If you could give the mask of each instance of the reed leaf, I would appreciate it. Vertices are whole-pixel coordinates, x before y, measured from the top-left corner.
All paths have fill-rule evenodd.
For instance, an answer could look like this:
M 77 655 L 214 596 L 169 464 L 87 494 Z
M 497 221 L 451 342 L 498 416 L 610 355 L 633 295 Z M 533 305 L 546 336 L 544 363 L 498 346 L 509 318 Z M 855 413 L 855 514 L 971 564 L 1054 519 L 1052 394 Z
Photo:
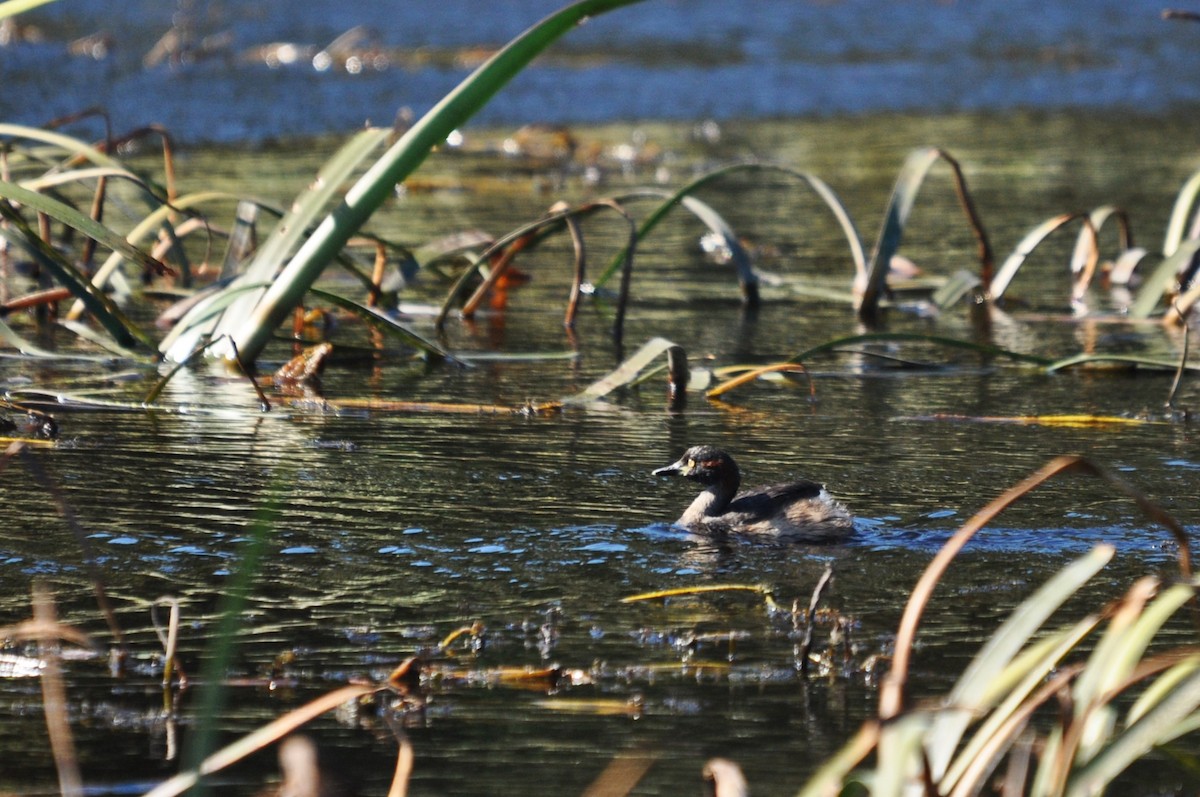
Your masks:
M 250 312 L 277 275 L 279 270 L 299 245 L 304 235 L 310 231 L 341 187 L 386 138 L 390 131 L 373 128 L 357 133 L 323 165 L 314 181 L 296 198 L 257 251 L 245 271 L 225 289 L 236 295 L 237 301 L 232 303 L 223 300 L 220 292 L 195 306 L 179 320 L 168 337 L 160 345 L 160 350 L 168 359 L 179 362 L 191 357 L 202 337 L 224 334 Z M 210 306 L 220 304 L 223 311 L 233 305 L 224 316 L 225 324 L 221 323 L 222 315 L 214 316 Z
M 913 333 L 895 333 L 879 332 L 854 335 L 832 340 L 807 349 L 789 358 L 788 362 L 804 362 L 818 354 L 835 351 L 855 344 L 886 342 L 920 342 L 950 348 L 957 348 L 977 352 L 984 355 L 1007 358 L 1015 361 L 1044 366 L 1050 365 L 1053 361 L 1047 358 L 1023 353 L 987 344 L 983 344 L 942 336 Z
M 668 195 L 662 203 L 644 219 L 638 229 L 637 234 L 639 241 L 649 234 L 674 207 L 681 205 L 694 212 L 695 206 L 685 201 L 698 191 L 712 183 L 733 173 L 744 171 L 771 171 L 796 177 L 809 186 L 830 209 L 847 240 L 855 272 L 855 283 L 865 282 L 866 264 L 860 237 L 849 213 L 835 192 L 822 180 L 813 174 L 784 165 L 764 162 L 742 162 L 728 165 L 704 174 Z M 625 256 L 625 252 L 618 252 L 608 266 L 595 281 L 596 286 L 603 286 L 619 268 Z M 737 258 L 745 257 L 748 265 L 748 256 L 735 238 L 726 240 L 738 268 Z M 652 195 L 659 192 L 645 192 Z
M 633 382 L 650 363 L 676 345 L 671 341 L 657 336 L 648 341 L 614 370 L 579 393 L 563 400 L 563 405 L 584 404 L 595 402 L 617 389 Z
M 1178 275 L 1185 270 L 1200 251 L 1200 239 L 1190 239 L 1180 243 L 1147 277 L 1138 291 L 1133 305 L 1129 309 L 1129 314 L 1132 318 L 1139 319 L 1149 318 L 1168 293 L 1172 292 L 1177 285 Z
M 905 227 L 917 194 L 929 170 L 938 159 L 944 160 L 952 169 L 955 187 L 960 203 L 978 243 L 981 266 L 980 278 L 985 288 L 989 288 L 993 275 L 992 250 L 985 230 L 975 208 L 959 163 L 946 151 L 935 148 L 924 148 L 913 151 L 907 158 L 896 181 L 872 255 L 867 264 L 863 290 L 859 302 L 858 315 L 864 322 L 874 323 L 878 320 L 880 304 L 887 287 L 887 278 L 893 256 L 898 252 Z
M 239 280 L 249 283 L 260 283 L 268 287 L 283 266 L 300 245 L 304 235 L 308 234 L 347 180 L 386 140 L 390 130 L 374 128 L 361 131 L 351 138 L 319 171 L 317 177 L 295 200 L 261 246 Z M 261 293 L 243 294 L 213 331 L 215 336 L 232 333 L 243 317 L 261 297 Z
M 951 765 L 939 780 L 943 793 L 954 795 L 978 793 L 975 784 L 994 766 L 996 758 L 1011 746 L 1024 723 L 1018 720 L 1022 715 L 1026 716 L 1041 705 L 1041 695 L 1050 696 L 1046 689 L 1039 690 L 1066 655 L 1094 630 L 1101 620 L 1100 614 L 1091 614 L 1072 626 L 1036 642 L 1012 662 L 988 689 L 996 695 L 997 705 L 978 726 L 967 743 L 957 752 Z M 931 748 L 941 743 L 931 734 Z M 989 758 L 984 751 L 992 751 Z
M 1116 550 L 1110 546 L 1099 546 L 1061 571 L 1020 604 L 983 646 L 959 678 L 948 698 L 954 711 L 938 713 L 930 728 L 928 750 L 931 771 L 935 779 L 941 778 L 963 733 L 976 713 L 989 707 L 989 701 L 995 697 L 993 690 L 1000 674 L 1052 614 L 1110 561 Z
M 437 344 L 421 336 L 376 308 L 372 308 L 349 299 L 315 288 L 309 290 L 313 296 L 342 308 L 354 314 L 373 327 L 401 340 L 407 344 L 438 360 L 456 360 L 449 352 Z
M 1130 708 L 1125 721 L 1126 726 L 1131 726 L 1143 717 L 1149 710 L 1163 701 L 1169 694 L 1185 677 L 1200 669 L 1200 652 L 1187 657 L 1161 675 L 1141 694 Z
M 161 263 L 132 245 L 122 236 L 63 202 L 7 181 L 0 181 L 0 197 L 22 205 L 52 218 L 95 240 L 115 252 L 119 252 L 124 256 L 153 271 L 160 271 L 163 267 Z
M 1133 763 L 1156 746 L 1174 738 L 1181 732 L 1192 730 L 1195 726 L 1197 709 L 1200 705 L 1200 670 L 1192 670 L 1161 700 L 1084 765 L 1073 772 L 1063 792 L 1070 797 L 1096 794 Z
M 57 281 L 79 299 L 107 332 L 122 348 L 131 349 L 139 342 L 153 349 L 153 342 L 123 314 L 109 298 L 91 285 L 86 276 L 82 274 L 56 250 L 40 238 L 24 221 L 8 202 L 0 199 L 0 216 L 7 220 L 10 226 L 0 226 L 0 235 L 24 250 Z
M 1024 236 L 997 271 L 990 285 L 989 293 L 992 299 L 998 301 L 1002 299 L 1016 273 L 1032 252 L 1052 233 L 1074 220 L 1079 218 L 1080 214 L 1064 213 L 1043 221 Z
M 231 340 L 211 348 L 215 355 L 231 359 L 237 350 L 245 363 L 256 360 L 274 332 L 332 259 L 384 201 L 393 194 L 395 185 L 408 177 L 449 134 L 462 125 L 511 79 L 550 44 L 588 18 L 630 4 L 639 0 L 582 0 L 547 17 L 508 44 L 458 85 L 399 139 L 349 190 L 336 209 L 325 217 L 276 278 L 253 310 L 228 320 L 225 327 L 233 331 Z M 173 358 L 187 355 L 171 349 L 167 354 Z
M 56 1 L 54 0 L 8 0 L 0 5 L 0 20 L 31 10 L 38 7 Z
M 1162 253 L 1164 257 L 1171 257 L 1183 242 L 1189 217 L 1197 203 L 1197 198 L 1200 193 L 1200 169 L 1187 179 L 1176 196 L 1164 238 Z

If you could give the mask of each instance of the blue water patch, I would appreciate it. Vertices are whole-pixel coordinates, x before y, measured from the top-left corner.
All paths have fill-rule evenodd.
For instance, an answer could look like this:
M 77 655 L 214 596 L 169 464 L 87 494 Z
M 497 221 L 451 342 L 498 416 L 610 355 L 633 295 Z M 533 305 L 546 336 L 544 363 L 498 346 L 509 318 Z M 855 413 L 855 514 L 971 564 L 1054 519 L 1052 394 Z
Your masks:
M 576 550 L 592 552 L 617 553 L 625 552 L 629 550 L 628 546 L 619 543 L 609 542 L 595 542 L 576 549 Z
M 140 541 L 136 538 L 128 536 L 122 536 L 120 537 L 114 537 L 108 540 L 108 543 L 114 545 L 122 545 L 124 546 L 135 545 Z
M 279 553 L 287 555 L 308 554 L 312 554 L 317 552 L 317 548 L 310 546 L 302 545 L 300 546 L 294 546 L 283 549 Z
M 392 545 L 388 545 L 378 549 L 378 553 L 389 555 L 407 555 L 415 553 L 415 549 L 408 547 Z
M 198 546 L 192 545 L 184 545 L 174 547 L 168 550 L 168 554 L 180 554 L 198 556 L 213 556 L 217 555 L 212 552 Z

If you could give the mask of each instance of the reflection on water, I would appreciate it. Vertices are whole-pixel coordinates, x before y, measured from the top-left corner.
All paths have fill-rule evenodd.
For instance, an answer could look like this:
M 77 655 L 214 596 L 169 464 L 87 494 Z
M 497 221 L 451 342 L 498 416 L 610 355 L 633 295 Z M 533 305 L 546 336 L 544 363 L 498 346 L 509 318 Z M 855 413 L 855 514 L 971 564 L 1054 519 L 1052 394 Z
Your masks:
M 653 0 L 598 17 L 568 35 L 480 114 L 480 122 L 518 126 L 530 122 L 596 123 L 617 119 L 731 119 L 892 111 L 999 110 L 1076 107 L 1158 112 L 1197 101 L 1196 26 L 1161 20 L 1162 4 L 1116 0 L 1052 4 L 1007 0 L 950 3 L 925 0 L 880 6 L 870 0 L 827 2 L 763 0 L 733 12 L 720 0 Z M 99 105 L 111 114 L 119 131 L 163 123 L 182 141 L 254 141 L 355 129 L 368 120 L 389 125 L 402 107 L 422 114 L 496 48 L 563 4 L 560 0 L 526 0 L 483 6 L 469 0 L 445 0 L 433 16 L 423 4 L 380 4 L 359 0 L 298 3 L 276 0 L 245 3 L 73 0 L 22 15 L 20 27 L 0 34 L 0 61 L 5 77 L 0 116 L 4 121 L 36 124 Z
M 446 414 L 277 407 L 262 414 L 247 383 L 197 371 L 180 374 L 169 385 L 160 411 L 60 412 L 61 443 L 37 454 L 77 511 L 136 654 L 134 675 L 116 687 L 97 662 L 68 664 L 83 767 L 88 783 L 124 788 L 170 774 L 148 603 L 165 594 L 184 600 L 183 661 L 193 674 L 214 631 L 214 610 L 247 547 L 254 513 L 282 479 L 285 493 L 239 633 L 233 677 L 284 676 L 280 689 L 238 685 L 220 726 L 231 737 L 355 676 L 383 676 L 400 660 L 477 620 L 488 628 L 481 651 L 445 661 L 426 711 L 409 731 L 416 753 L 416 790 L 458 794 L 577 793 L 620 751 L 639 747 L 663 754 L 646 779 L 646 793 L 689 791 L 705 758 L 718 753 L 742 762 L 756 795 L 788 794 L 870 714 L 877 696 L 872 677 L 852 669 L 808 681 L 799 677 L 791 616 L 769 614 L 758 596 L 743 593 L 623 605 L 621 598 L 647 590 L 708 584 L 767 584 L 783 607 L 806 602 L 827 563 L 837 574 L 827 602 L 848 618 L 852 663 L 886 652 L 906 594 L 931 555 L 960 523 L 1006 487 L 1059 453 L 1082 452 L 1117 470 L 1195 528 L 1193 433 L 1185 424 L 1081 427 L 984 423 L 981 418 L 1078 412 L 1153 417 L 1164 401 L 1170 378 L 1074 372 L 1053 375 L 959 351 L 867 344 L 808 363 L 814 383 L 749 385 L 720 402 L 693 397 L 685 415 L 669 416 L 660 382 L 624 390 L 606 404 L 547 416 Z M 994 145 L 987 117 L 883 121 L 870 130 L 837 122 L 739 128 L 745 147 L 803 161 L 837 188 L 864 230 L 872 230 L 906 146 L 938 137 L 963 161 L 999 250 L 1064 206 L 1127 203 L 1145 229 L 1159 229 L 1186 169 L 1183 137 L 1150 168 L 1126 155 L 1141 150 L 1127 131 L 1080 153 L 1094 118 L 1021 118 L 1010 123 L 1011 145 Z M 1071 477 L 1046 486 L 1009 511 L 968 548 L 936 595 L 922 631 L 915 690 L 935 694 L 1008 610 L 1066 561 L 1103 539 L 1118 544 L 1110 592 L 1146 570 L 1170 571 L 1174 552 L 1165 535 L 1099 482 Z M 730 277 L 695 254 L 696 225 L 680 217 L 642 247 L 626 338 L 635 344 L 659 334 L 685 343 L 696 365 L 775 361 L 859 329 L 846 307 L 768 292 L 757 314 L 740 309 Z M 734 451 L 751 486 L 801 475 L 824 481 L 861 519 L 847 544 L 826 548 L 739 544 L 717 549 L 665 525 L 693 497 L 686 485 L 656 480 L 649 471 L 701 441 Z M 490 362 L 417 374 L 403 364 L 332 363 L 323 378 L 326 398 L 374 397 L 519 405 L 573 394 L 614 366 L 607 309 L 591 304 L 580 318 L 577 357 Z M 0 624 L 27 617 L 30 581 L 41 576 L 57 591 L 63 616 L 104 640 L 79 551 L 39 485 L 15 463 L 4 472 L 5 533 L 0 538 Z M 761 246 L 763 266 L 844 287 L 851 274 L 838 230 L 796 187 L 731 183 L 707 197 Z M 1055 276 L 1073 242 L 1065 238 L 1014 285 L 1043 316 L 1010 315 L 992 325 L 995 343 L 1055 357 L 1109 344 L 1172 356 L 1179 341 L 1157 329 L 1065 321 L 1066 281 Z M 552 242 L 521 263 L 534 278 L 514 295 L 507 313 L 450 325 L 453 350 L 566 351 L 560 309 L 568 280 L 569 242 Z M 540 213 L 548 198 L 467 191 L 408 195 L 377 222 L 416 240 L 474 225 L 499 233 Z M 1 788 L 52 782 L 35 682 L 0 681 Z M 390 778 L 395 745 L 381 718 L 366 710 L 320 720 L 311 732 L 333 762 L 378 794 Z M 947 184 L 934 181 L 919 202 L 905 252 L 936 274 L 969 264 L 973 248 Z M 545 691 L 499 684 L 498 668 L 550 665 L 583 671 L 591 682 L 559 690 L 562 700 L 607 699 L 641 705 L 639 717 L 559 709 Z M 890 328 L 970 339 L 978 330 L 957 310 L 938 319 L 893 316 Z M 251 792 L 273 763 L 268 754 L 229 774 L 228 788 Z M 86 376 L 132 402 L 144 395 L 147 380 Z M 31 369 L 19 375 L 46 387 L 84 374 Z M 591 239 L 597 263 L 625 232 L 616 227 Z M 180 705 L 184 742 L 194 722 L 195 689 Z M 433 175 L 467 168 L 449 154 L 429 164 Z M 415 286 L 413 300 L 436 299 L 443 287 L 433 280 Z M 347 325 L 340 340 L 362 346 L 359 331 Z M 1196 388 L 1185 381 L 1181 402 L 1193 402 Z

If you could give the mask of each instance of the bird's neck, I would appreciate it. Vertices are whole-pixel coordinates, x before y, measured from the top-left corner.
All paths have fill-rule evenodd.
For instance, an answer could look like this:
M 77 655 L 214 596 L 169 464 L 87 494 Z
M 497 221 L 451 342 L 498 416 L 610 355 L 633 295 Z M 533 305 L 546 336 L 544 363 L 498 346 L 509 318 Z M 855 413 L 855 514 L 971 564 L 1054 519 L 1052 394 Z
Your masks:
M 685 512 L 681 520 L 682 524 L 686 525 L 699 522 L 704 518 L 722 515 L 728 510 L 729 505 L 736 493 L 740 481 L 736 475 L 719 483 L 707 486 L 694 500 Z

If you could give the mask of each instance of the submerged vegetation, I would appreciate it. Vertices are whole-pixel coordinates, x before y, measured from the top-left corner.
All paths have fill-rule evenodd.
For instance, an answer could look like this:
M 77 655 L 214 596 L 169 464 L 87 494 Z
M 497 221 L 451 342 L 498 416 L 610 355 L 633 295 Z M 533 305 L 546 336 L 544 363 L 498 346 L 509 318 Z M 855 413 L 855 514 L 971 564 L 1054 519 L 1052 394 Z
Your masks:
M 686 413 L 688 392 L 716 401 L 747 385 L 785 380 L 816 392 L 809 368 L 816 359 L 841 352 L 908 365 L 904 345 L 972 352 L 982 360 L 1053 372 L 1075 369 L 1174 374 L 1161 414 L 1008 416 L 974 421 L 1083 425 L 1190 421 L 1172 403 L 1181 383 L 1197 366 L 1189 357 L 1188 328 L 1200 291 L 1200 172 L 1180 187 L 1161 249 L 1154 253 L 1133 244 L 1135 209 L 1105 205 L 1085 212 L 1063 211 L 1028 230 L 997 267 L 993 241 L 968 184 L 969 165 L 936 146 L 914 150 L 903 163 L 870 248 L 830 182 L 796 165 L 758 160 L 719 165 L 669 190 L 659 185 L 575 203 L 556 202 L 542 215 L 497 238 L 459 229 L 420 244 L 385 237 L 368 226 L 373 214 L 400 190 L 417 189 L 413 176 L 421 163 L 542 50 L 583 20 L 637 0 L 583 0 L 542 21 L 483 64 L 440 104 L 408 129 L 369 128 L 355 134 L 330 156 L 308 188 L 283 209 L 262 198 L 213 190 L 178 193 L 172 136 L 157 127 L 89 142 L 56 130 L 0 123 L 0 341 L 28 361 L 80 360 L 139 368 L 145 409 L 159 406 L 165 386 L 182 371 L 213 360 L 249 376 L 265 409 L 274 400 L 255 377 L 274 341 L 296 355 L 273 379 L 276 393 L 304 408 L 543 414 L 593 405 L 665 373 L 671 412 Z M 830 673 L 881 676 L 879 711 L 800 793 L 983 794 L 998 776 L 1006 793 L 1094 795 L 1152 749 L 1165 746 L 1187 771 L 1200 772 L 1194 753 L 1171 745 L 1200 727 L 1200 646 L 1176 643 L 1168 621 L 1196 599 L 1187 532 L 1172 516 L 1103 467 L 1074 456 L 1053 461 L 977 514 L 948 541 L 910 597 L 893 649 L 863 649 L 845 641 L 851 621 L 820 606 L 827 577 L 808 596 L 781 596 L 769 585 L 739 583 L 629 595 L 627 602 L 703 601 L 713 592 L 761 597 L 772 638 L 799 640 L 793 663 L 799 679 Z M 991 636 L 944 701 L 909 700 L 907 688 L 915 635 L 928 595 L 962 546 L 1009 504 L 1047 480 L 1069 471 L 1098 477 L 1169 532 L 1181 569 L 1175 582 L 1149 577 L 1053 626 L 1071 600 L 1088 602 L 1113 548 L 1098 546 L 1042 586 Z M 616 369 L 571 395 L 535 395 L 520 405 L 341 398 L 324 401 L 317 378 L 339 346 L 309 314 L 335 308 L 374 353 L 419 361 L 428 369 L 472 366 L 472 355 L 451 346 L 444 330 L 519 283 L 520 258 L 556 236 L 571 243 L 570 287 L 561 316 L 570 336 L 583 306 L 610 320 Z M 703 245 L 749 309 L 762 302 L 765 289 L 807 302 L 834 302 L 863 324 L 861 333 L 810 344 L 779 362 L 688 364 L 688 344 L 664 330 L 625 353 L 627 315 L 637 303 L 638 251 L 671 213 L 688 213 L 706 230 Z M 572 689 L 639 677 L 587 662 L 536 668 L 473 666 L 487 629 L 476 623 L 456 629 L 428 648 L 403 651 L 401 664 L 382 677 L 343 684 L 220 750 L 203 727 L 182 771 L 147 793 L 174 795 L 292 733 L 319 715 L 349 705 L 384 718 L 398 745 L 391 795 L 403 795 L 420 756 L 404 733 L 406 718 L 423 712 L 431 692 L 478 684 L 540 688 L 551 710 L 639 714 L 637 700 L 571 698 Z M 767 274 L 718 202 L 700 198 L 704 188 L 749 175 L 771 175 L 810 192 L 845 241 L 843 284 Z M 986 332 L 1022 311 L 1009 290 L 1033 252 L 1066 229 L 1077 236 L 1060 285 L 1037 287 L 1064 295 L 1061 323 L 1154 323 L 1180 332 L 1177 357 L 1149 357 L 1088 347 L 1056 358 L 996 344 Z M 105 580 L 69 505 L 40 465 L 37 447 L 56 436 L 53 405 L 82 410 L 116 407 L 108 398 L 25 387 L 6 390 L 1 407 L 11 438 L 0 472 L 19 459 L 37 479 L 82 548 L 98 606 L 108 622 L 115 674 L 128 652 L 106 596 Z M 0 630 L 2 637 L 36 644 L 32 655 L 3 654 L 7 672 L 41 677 L 44 709 L 63 794 L 81 791 L 61 670 L 60 645 L 99 649 L 97 641 L 56 619 L 52 595 L 37 583 L 31 621 Z M 940 164 L 947 166 L 966 227 L 977 246 L 977 267 L 920 276 L 903 256 L 904 240 L 927 177 Z M 273 530 L 270 510 L 254 526 L 222 611 L 226 624 L 210 643 L 200 722 L 212 722 L 227 684 L 224 675 L 248 583 L 261 573 L 261 541 Z M 191 687 L 174 654 L 184 628 L 177 600 L 166 599 L 170 619 L 162 630 L 162 715 L 174 723 L 179 693 Z M 406 285 L 418 273 L 444 291 L 428 330 L 417 329 L 399 310 Z M 974 337 L 890 330 L 887 322 L 904 313 L 933 319 L 959 309 L 970 316 Z M 654 761 L 614 752 L 614 765 L 592 793 L 627 794 Z M 601 217 L 620 226 L 618 250 L 598 273 L 589 272 L 587 225 Z M 161 168 L 134 167 L 119 153 L 148 139 L 162 143 Z M 733 633 L 684 644 L 689 673 L 730 666 L 690 658 L 699 644 L 735 644 Z M 529 130 L 552 153 L 575 146 L 557 131 Z M 737 780 L 732 762 L 718 760 L 705 770 L 708 778 Z M 172 302 L 158 317 L 159 339 L 146 322 L 151 300 Z M 1102 256 L 1105 228 L 1116 228 L 1117 249 Z M 817 627 L 830 629 L 827 646 L 814 640 Z M 683 303 L 687 287 L 670 286 L 672 298 Z

